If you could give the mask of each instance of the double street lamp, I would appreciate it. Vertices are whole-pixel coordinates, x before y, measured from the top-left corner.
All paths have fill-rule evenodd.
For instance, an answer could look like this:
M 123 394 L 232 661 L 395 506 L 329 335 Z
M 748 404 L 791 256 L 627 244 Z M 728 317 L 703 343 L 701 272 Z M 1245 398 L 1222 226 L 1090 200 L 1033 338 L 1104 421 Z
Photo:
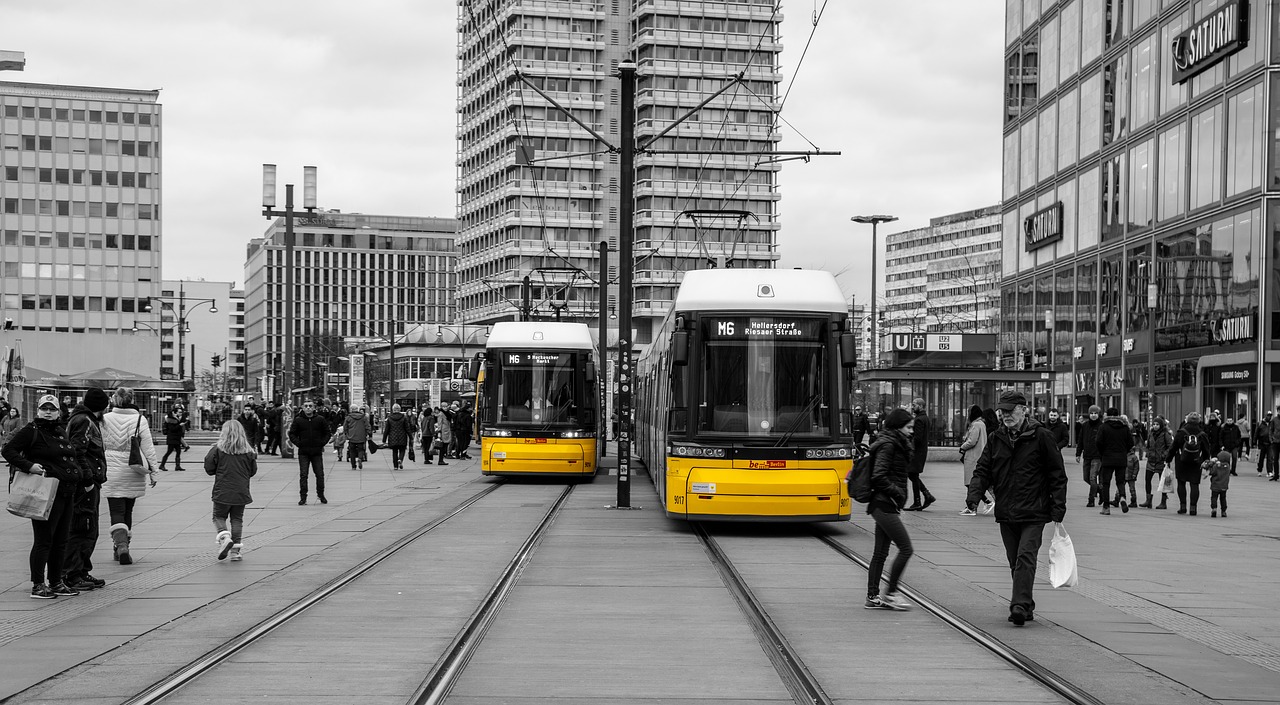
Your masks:
M 879 342 L 877 335 L 877 269 L 878 253 L 877 230 L 877 224 L 899 220 L 896 216 L 886 215 L 861 215 L 851 217 L 851 221 L 864 224 L 872 224 L 872 263 L 871 286 L 871 344 L 873 349 L 871 356 L 871 368 L 878 368 Z
M 285 261 L 283 266 L 285 277 L 283 325 L 284 348 L 283 385 L 288 398 L 292 397 L 293 372 L 294 362 L 293 356 L 294 344 L 293 336 L 294 320 L 294 274 L 295 268 L 294 255 L 294 219 L 293 184 L 286 184 L 285 210 L 281 211 L 275 210 L 276 200 L 276 164 L 263 164 L 263 189 L 262 193 L 263 215 L 267 218 L 283 217 L 285 221 Z M 309 214 L 316 210 L 317 168 L 313 166 L 304 166 L 304 207 Z
M 166 305 L 175 313 L 176 321 L 173 327 L 177 330 L 178 364 L 178 379 L 185 379 L 184 335 L 190 331 L 189 317 L 197 307 L 208 304 L 210 313 L 217 314 L 216 299 L 198 299 L 185 297 L 185 288 L 180 284 L 178 296 L 152 296 L 143 307 L 143 312 L 152 312 L 154 307 L 151 302 L 159 302 L 162 310 Z M 135 333 L 139 331 L 139 325 L 160 333 L 169 326 L 163 324 L 163 314 L 161 317 L 162 325 L 154 326 L 145 322 L 135 321 L 131 329 Z M 193 358 L 192 363 L 192 378 L 195 378 L 195 362 Z

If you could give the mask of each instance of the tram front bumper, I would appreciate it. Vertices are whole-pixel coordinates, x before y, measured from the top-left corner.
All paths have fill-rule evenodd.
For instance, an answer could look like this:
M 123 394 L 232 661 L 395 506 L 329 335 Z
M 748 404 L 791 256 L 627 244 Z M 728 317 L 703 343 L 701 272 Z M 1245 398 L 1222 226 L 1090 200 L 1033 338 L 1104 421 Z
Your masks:
M 679 516 L 678 508 L 683 505 L 685 518 L 692 519 L 836 521 L 849 518 L 850 508 L 847 495 L 843 490 L 843 478 L 834 468 L 793 468 L 769 470 L 693 467 L 683 485 L 672 486 L 672 492 L 683 489 L 685 495 L 667 505 Z
M 559 440 L 555 439 L 517 439 L 493 442 L 482 449 L 482 470 L 483 474 L 576 475 L 590 475 L 595 473 L 594 439 Z M 536 440 L 540 442 L 526 442 Z

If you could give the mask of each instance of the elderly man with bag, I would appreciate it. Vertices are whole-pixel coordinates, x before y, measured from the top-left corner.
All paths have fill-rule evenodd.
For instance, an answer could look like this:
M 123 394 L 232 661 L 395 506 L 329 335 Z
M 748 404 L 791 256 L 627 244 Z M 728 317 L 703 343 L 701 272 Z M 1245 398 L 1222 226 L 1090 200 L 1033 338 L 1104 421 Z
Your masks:
M 1012 576 L 1012 591 L 1009 620 L 1018 627 L 1034 619 L 1033 587 L 1038 554 L 1043 541 L 1044 526 L 1050 521 L 1060 523 L 1065 518 L 1068 482 L 1061 454 L 1051 433 L 1029 415 L 1025 395 L 1016 391 L 1001 392 L 996 409 L 1001 425 L 991 437 L 975 468 L 969 487 L 967 501 L 973 507 L 981 500 L 988 489 L 992 490 L 996 499 L 995 517 L 999 526 Z

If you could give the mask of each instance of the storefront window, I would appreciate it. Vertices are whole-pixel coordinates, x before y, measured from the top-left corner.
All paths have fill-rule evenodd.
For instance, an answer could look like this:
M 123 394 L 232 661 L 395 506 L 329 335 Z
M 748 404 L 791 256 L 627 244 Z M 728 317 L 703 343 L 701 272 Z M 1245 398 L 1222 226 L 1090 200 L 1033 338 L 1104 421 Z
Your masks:
M 1059 77 L 1059 46 L 1058 19 L 1056 16 L 1045 22 L 1040 32 L 1040 73 L 1039 77 L 1040 95 L 1044 95 L 1057 88 Z
M 1182 349 L 1213 344 L 1213 326 L 1219 320 L 1248 314 L 1258 311 L 1260 260 L 1257 250 L 1261 228 L 1261 211 L 1255 207 L 1190 229 L 1161 236 L 1157 239 L 1154 265 L 1158 296 L 1157 319 L 1157 351 Z
M 1103 76 L 1102 117 L 1102 142 L 1104 147 L 1124 137 L 1129 133 L 1128 103 L 1129 102 L 1127 56 L 1122 54 L 1104 66 Z
M 1230 96 L 1227 103 L 1227 118 L 1230 122 L 1227 134 L 1226 195 L 1230 197 L 1261 186 L 1262 164 L 1265 158 L 1263 143 L 1265 124 L 1263 109 L 1263 85 L 1258 83 Z
M 1038 181 L 1043 182 L 1052 178 L 1056 171 L 1057 143 L 1057 124 L 1056 119 L 1057 113 L 1055 107 L 1051 105 L 1042 110 L 1038 115 L 1039 129 L 1039 146 Z
M 1100 147 L 1101 124 L 1099 119 L 1101 114 L 1102 73 L 1095 73 L 1083 81 L 1080 87 L 1080 126 L 1079 131 L 1080 153 L 1078 157 L 1082 160 L 1096 153 Z
M 1147 287 L 1152 272 L 1151 245 L 1148 243 L 1129 249 L 1125 265 L 1125 295 L 1126 333 L 1131 334 L 1148 330 L 1151 324 L 1147 298 Z
M 1000 336 L 1001 368 L 1010 369 L 1014 367 L 1014 355 L 1016 351 L 1017 329 L 1017 317 L 1009 314 L 1016 311 L 1016 289 L 1011 285 L 1001 288 L 1001 311 L 1006 312 L 1000 318 Z
M 1002 275 L 1007 278 L 1016 275 L 1018 270 L 1018 254 L 1022 246 L 1021 230 L 1018 209 L 1003 213 L 1002 240 Z
M 1058 102 L 1058 165 L 1060 170 L 1070 169 L 1077 161 L 1079 132 L 1079 95 L 1076 88 L 1072 88 L 1061 96 Z
M 1185 105 L 1187 96 L 1185 83 L 1181 84 L 1173 83 L 1173 64 L 1171 50 L 1173 38 L 1186 29 L 1187 19 L 1187 13 L 1183 12 L 1169 21 L 1161 30 L 1160 52 L 1159 59 L 1159 75 L 1160 113 L 1164 115 L 1177 108 Z
M 1136 43 L 1132 50 L 1131 59 L 1131 105 L 1130 112 L 1134 131 L 1152 121 L 1155 114 L 1156 82 L 1156 55 L 1159 49 L 1156 43 L 1156 32 Z
M 1103 22 L 1104 8 L 1104 0 L 1083 0 L 1082 11 L 1081 65 L 1086 66 L 1101 55 L 1104 30 Z
M 1034 306 L 1034 284 L 1032 279 L 1027 278 L 1018 283 L 1018 303 L 1017 314 L 1018 326 L 1017 331 L 1018 357 L 1024 369 L 1030 362 L 1034 348 L 1033 332 L 1034 328 L 1033 314 Z
M 1034 333 L 1035 366 L 1040 367 L 1047 366 L 1049 361 L 1049 350 L 1050 344 L 1048 330 L 1046 326 L 1045 313 L 1053 310 L 1054 279 L 1051 272 L 1038 278 L 1036 282 L 1035 303 L 1032 313 L 1032 321 Z
M 1077 311 L 1076 322 L 1079 332 L 1079 339 L 1093 336 L 1097 332 L 1096 317 L 1098 294 L 1097 263 L 1093 262 L 1079 264 L 1077 271 L 1076 292 L 1076 305 Z
M 1153 155 L 1153 139 L 1148 139 L 1132 147 L 1129 152 L 1129 171 L 1130 193 L 1128 207 L 1128 221 L 1130 230 L 1152 226 L 1153 212 L 1154 172 Z
M 1100 309 L 1100 336 L 1112 336 L 1121 334 L 1121 320 L 1122 266 L 1123 252 L 1118 250 L 1101 257 L 1099 301 Z
M 1190 164 L 1190 178 L 1189 182 L 1190 206 L 1192 210 L 1216 203 L 1222 199 L 1222 104 L 1216 104 L 1191 117 Z
M 1077 230 L 1078 236 L 1077 249 L 1082 251 L 1099 244 L 1100 210 L 1099 196 L 1100 192 L 1099 168 L 1095 167 L 1079 176 Z
M 1126 190 L 1124 183 L 1125 172 L 1123 152 L 1101 163 L 1102 214 L 1102 240 L 1106 242 L 1123 236 L 1124 228 Z
M 1186 123 L 1180 123 L 1159 134 L 1159 176 L 1157 182 L 1158 195 L 1157 202 L 1157 219 L 1162 221 L 1182 215 L 1186 210 Z
M 1060 72 L 1061 80 L 1066 81 L 1077 73 L 1080 68 L 1080 20 L 1081 0 L 1072 0 L 1063 7 L 1060 16 L 1060 45 L 1061 49 Z

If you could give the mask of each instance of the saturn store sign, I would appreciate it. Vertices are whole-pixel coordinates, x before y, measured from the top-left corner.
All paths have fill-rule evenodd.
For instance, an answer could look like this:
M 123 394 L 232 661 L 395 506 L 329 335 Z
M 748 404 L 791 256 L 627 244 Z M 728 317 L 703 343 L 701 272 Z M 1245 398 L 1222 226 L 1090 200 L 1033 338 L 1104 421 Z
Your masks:
M 1026 251 L 1032 251 L 1061 240 L 1063 236 L 1063 202 L 1057 202 L 1027 217 L 1024 222 L 1024 234 Z
M 1248 0 L 1229 0 L 1208 15 L 1174 38 L 1172 43 L 1173 79 L 1174 83 L 1183 83 L 1198 74 L 1210 68 L 1224 58 L 1246 47 L 1248 43 Z

